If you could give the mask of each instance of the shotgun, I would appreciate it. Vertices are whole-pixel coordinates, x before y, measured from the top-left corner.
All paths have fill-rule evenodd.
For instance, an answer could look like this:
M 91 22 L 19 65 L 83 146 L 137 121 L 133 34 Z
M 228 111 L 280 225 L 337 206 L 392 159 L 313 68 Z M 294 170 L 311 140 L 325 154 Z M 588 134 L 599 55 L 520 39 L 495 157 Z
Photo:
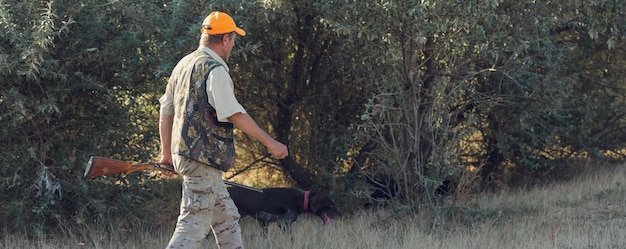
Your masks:
M 157 162 L 148 162 L 135 164 L 125 161 L 102 157 L 96 156 L 91 156 L 88 162 L 85 170 L 84 177 L 91 177 L 89 178 L 113 174 L 128 174 L 137 171 L 149 170 L 168 171 L 176 173 L 172 165 L 164 164 Z M 260 189 L 248 186 L 225 180 L 224 181 L 225 184 L 235 187 L 238 187 L 259 192 L 264 192 Z

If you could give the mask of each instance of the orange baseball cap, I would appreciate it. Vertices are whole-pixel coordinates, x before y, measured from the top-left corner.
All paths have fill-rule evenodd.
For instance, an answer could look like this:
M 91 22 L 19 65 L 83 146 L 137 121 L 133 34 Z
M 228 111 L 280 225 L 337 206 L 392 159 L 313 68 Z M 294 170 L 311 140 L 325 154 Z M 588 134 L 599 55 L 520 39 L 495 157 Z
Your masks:
M 246 32 L 242 29 L 237 27 L 232 17 L 225 13 L 216 11 L 209 14 L 203 21 L 202 26 L 201 33 L 209 34 L 213 35 L 218 34 L 224 34 L 229 33 L 234 31 L 241 36 L 245 36 Z

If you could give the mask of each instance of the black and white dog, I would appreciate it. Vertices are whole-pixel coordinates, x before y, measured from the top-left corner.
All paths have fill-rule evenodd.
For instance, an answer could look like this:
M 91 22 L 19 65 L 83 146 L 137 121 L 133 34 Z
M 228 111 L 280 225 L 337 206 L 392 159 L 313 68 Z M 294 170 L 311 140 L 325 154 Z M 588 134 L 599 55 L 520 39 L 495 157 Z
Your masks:
M 227 187 L 230 195 L 238 209 L 241 216 L 251 216 L 259 221 L 263 232 L 267 233 L 268 226 L 270 222 L 278 222 L 278 226 L 285 232 L 292 223 L 296 221 L 299 215 L 303 213 L 309 213 L 318 216 L 327 224 L 332 224 L 333 219 L 340 217 L 341 215 L 331 199 L 318 193 L 291 188 L 270 188 L 262 189 L 263 192 L 256 191 L 239 187 Z

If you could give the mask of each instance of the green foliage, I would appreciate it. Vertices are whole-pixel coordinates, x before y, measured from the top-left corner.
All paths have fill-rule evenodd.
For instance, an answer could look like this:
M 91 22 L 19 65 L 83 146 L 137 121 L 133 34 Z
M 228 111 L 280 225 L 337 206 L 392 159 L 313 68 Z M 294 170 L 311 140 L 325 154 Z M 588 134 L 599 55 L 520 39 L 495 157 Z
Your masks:
M 624 69 L 625 3 L 617 1 L 582 1 L 568 0 L 547 2 L 491 1 L 269 1 L 184 1 L 94 0 L 28 1 L 4 0 L 0 5 L 0 126 L 0 182 L 3 227 L 32 226 L 36 229 L 54 228 L 59 220 L 71 219 L 77 223 L 103 222 L 113 216 L 142 221 L 142 206 L 157 202 L 170 190 L 148 174 L 135 174 L 88 180 L 82 177 L 86 161 L 92 154 L 138 162 L 158 157 L 158 101 L 173 65 L 198 44 L 200 21 L 213 10 L 230 12 L 249 35 L 237 39 L 237 47 L 229 61 L 239 100 L 255 119 L 281 141 L 289 145 L 291 157 L 283 161 L 266 160 L 261 166 L 283 171 L 299 187 L 322 189 L 343 197 L 352 192 L 368 195 L 361 173 L 367 172 L 376 182 L 395 181 L 399 190 L 397 208 L 416 207 L 432 202 L 437 189 L 446 180 L 495 183 L 517 176 L 529 177 L 558 168 L 561 161 L 576 158 L 601 159 L 605 157 L 624 159 L 625 116 Z M 238 163 L 245 166 L 267 150 L 243 134 L 238 134 Z
M 0 186 L 3 190 L 1 210 L 3 221 L 14 228 L 28 224 L 38 224 L 38 228 L 51 228 L 60 220 L 70 217 L 97 217 L 119 200 L 102 195 L 120 190 L 125 186 L 110 184 L 101 189 L 92 189 L 82 176 L 86 162 L 91 155 L 100 155 L 133 161 L 146 160 L 154 156 L 158 140 L 155 115 L 156 89 L 163 82 L 152 77 L 156 60 L 146 41 L 151 41 L 148 15 L 142 11 L 156 10 L 156 6 L 138 1 L 56 1 L 4 1 L 0 9 L 2 36 L 0 40 L 1 55 L 0 71 L 3 77 L 0 93 L 0 123 L 3 127 L 0 140 Z
M 617 155 L 624 146 L 618 131 L 625 121 L 621 109 L 607 103 L 623 98 L 622 87 L 605 87 L 623 85 L 616 77 L 599 76 L 611 84 L 597 85 L 594 95 L 580 88 L 588 88 L 588 83 L 580 80 L 580 73 L 597 66 L 607 71 L 606 56 L 590 62 L 589 57 L 577 56 L 583 48 L 593 46 L 594 53 L 608 49 L 621 55 L 621 49 L 614 49 L 624 35 L 623 3 L 598 1 L 588 2 L 571 1 L 543 2 L 490 1 L 478 3 L 462 1 L 422 2 L 381 1 L 377 2 L 344 1 L 339 5 L 344 6 L 331 21 L 339 31 L 349 34 L 369 52 L 363 58 L 365 71 L 369 73 L 368 86 L 374 87 L 376 93 L 367 104 L 359 134 L 379 144 L 368 165 L 370 174 L 383 179 L 390 175 L 399 182 L 404 201 L 412 202 L 421 198 L 430 199 L 444 179 L 459 179 L 462 171 L 477 169 L 484 183 L 500 182 L 521 174 L 528 176 L 558 167 L 559 162 L 579 156 L 598 158 L 606 154 Z M 610 101 L 599 97 L 605 93 L 614 94 Z M 616 139 L 605 139 L 611 133 Z M 347 16 L 338 13 L 356 13 Z M 593 34 L 599 29 L 601 35 Z
M 604 98 L 578 89 L 587 88 L 588 82 L 581 81 L 580 74 L 594 67 L 595 62 L 587 57 L 578 56 L 584 47 L 591 45 L 598 56 L 609 48 L 606 39 L 589 39 L 595 30 L 602 29 L 604 38 L 623 36 L 624 27 L 609 30 L 604 27 L 605 20 L 598 20 L 600 12 L 623 13 L 624 4 L 617 4 L 609 9 L 604 9 L 603 2 L 589 2 L 566 1 L 550 3 L 514 3 L 504 2 L 496 8 L 496 20 L 507 20 L 484 30 L 488 34 L 492 34 L 489 39 L 489 52 L 477 58 L 479 69 L 492 67 L 494 71 L 486 77 L 477 78 L 477 89 L 481 96 L 489 96 L 492 101 L 483 101 L 474 107 L 481 117 L 481 133 L 485 149 L 474 153 L 486 163 L 475 165 L 481 167 L 483 177 L 500 179 L 507 174 L 505 169 L 528 176 L 554 169 L 564 160 L 576 157 L 601 158 L 608 154 L 613 155 L 623 148 L 623 141 L 601 139 L 604 128 L 598 127 L 596 122 L 606 123 L 599 115 L 610 114 L 613 128 L 621 127 L 625 121 L 621 111 L 606 105 L 596 105 L 592 103 Z M 624 85 L 619 79 L 607 79 L 613 85 Z M 619 90 L 610 92 L 623 96 L 623 92 Z M 563 8 L 558 12 L 553 12 L 554 8 Z M 583 9 L 584 15 L 577 14 Z M 600 87 L 605 91 L 611 88 Z M 594 110 L 585 107 L 594 106 Z
M 303 188 L 328 188 L 327 183 L 346 170 L 344 162 L 349 162 L 349 154 L 359 149 L 360 144 L 353 144 L 355 126 L 369 93 L 363 82 L 364 73 L 360 67 L 359 46 L 336 32 L 327 19 L 335 13 L 327 12 L 335 6 L 329 3 L 325 4 L 317 1 L 248 1 L 238 6 L 229 6 L 238 21 L 248 33 L 246 37 L 239 37 L 237 41 L 240 48 L 231 58 L 231 73 L 234 79 L 238 98 L 250 114 L 281 141 L 289 145 L 291 158 L 281 161 L 279 166 L 294 183 Z M 238 141 L 238 157 L 245 158 L 249 152 L 265 153 L 266 149 L 259 144 L 242 135 Z

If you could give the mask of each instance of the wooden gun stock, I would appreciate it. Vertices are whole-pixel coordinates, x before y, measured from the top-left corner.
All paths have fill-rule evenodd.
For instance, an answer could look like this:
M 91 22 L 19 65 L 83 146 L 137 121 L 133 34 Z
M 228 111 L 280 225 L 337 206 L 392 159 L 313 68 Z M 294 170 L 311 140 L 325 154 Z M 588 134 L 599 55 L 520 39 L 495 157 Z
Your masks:
M 128 174 L 136 171 L 149 170 L 153 170 L 170 171 L 174 172 L 173 166 L 169 165 L 161 164 L 157 162 L 151 162 L 136 164 L 132 164 L 129 162 L 102 157 L 95 156 L 91 156 L 88 162 L 87 166 L 85 170 L 84 177 L 96 177 L 105 175 L 116 174 Z

